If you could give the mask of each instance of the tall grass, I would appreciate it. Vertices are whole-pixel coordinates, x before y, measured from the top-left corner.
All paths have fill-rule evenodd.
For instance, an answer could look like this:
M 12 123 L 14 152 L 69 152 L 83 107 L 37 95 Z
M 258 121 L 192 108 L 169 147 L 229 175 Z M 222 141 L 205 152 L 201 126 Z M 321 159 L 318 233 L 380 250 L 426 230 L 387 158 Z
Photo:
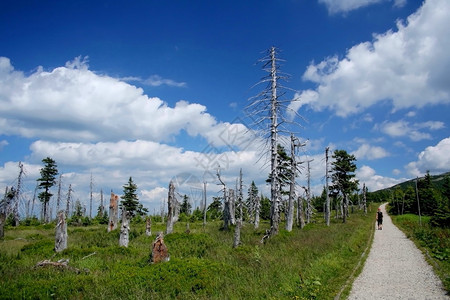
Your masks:
M 0 298 L 11 298 L 72 299 L 76 298 L 99 299 L 304 299 L 332 299 L 345 283 L 360 259 L 361 254 L 367 246 L 368 239 L 373 228 L 373 217 L 356 211 L 343 225 L 340 220 L 333 220 L 330 227 L 325 226 L 321 215 L 317 215 L 313 222 L 302 229 L 295 228 L 291 233 L 281 230 L 278 235 L 268 240 L 264 245 L 259 242 L 269 224 L 263 222 L 260 229 L 255 231 L 249 223 L 243 227 L 241 233 L 242 244 L 233 250 L 233 230 L 222 231 L 220 222 L 209 222 L 205 228 L 199 223 L 190 223 L 190 233 L 185 233 L 186 223 L 176 223 L 174 233 L 164 237 L 172 259 L 168 263 L 149 264 L 150 247 L 154 237 L 144 236 L 145 224 L 132 224 L 129 248 L 118 247 L 119 231 L 107 233 L 104 226 L 92 226 L 84 228 L 69 227 L 69 248 L 58 254 L 53 253 L 54 230 L 50 228 L 31 227 L 7 228 L 5 240 L 0 241 Z M 78 274 L 72 270 L 49 267 L 35 267 L 38 261 L 51 258 L 53 262 L 63 258 L 69 258 L 69 265 L 82 271 Z M 166 224 L 155 223 L 152 232 L 163 231 Z
M 418 215 L 410 214 L 406 214 L 404 215 L 395 215 L 391 216 L 395 225 L 396 225 L 406 234 L 408 238 L 412 239 L 419 248 L 424 252 L 427 259 L 441 279 L 447 292 L 450 293 L 450 228 L 444 228 L 432 227 L 430 224 L 430 217 L 422 216 L 422 226 L 420 224 Z

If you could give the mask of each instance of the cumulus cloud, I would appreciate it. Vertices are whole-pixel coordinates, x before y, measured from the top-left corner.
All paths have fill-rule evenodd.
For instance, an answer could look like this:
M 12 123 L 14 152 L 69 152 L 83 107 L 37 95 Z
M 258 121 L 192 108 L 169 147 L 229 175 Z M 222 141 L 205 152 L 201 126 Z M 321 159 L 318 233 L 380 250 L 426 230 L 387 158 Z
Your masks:
M 111 141 L 145 139 L 157 142 L 169 140 L 184 130 L 191 136 L 203 136 L 208 142 L 223 146 L 226 142 L 217 135 L 231 128 L 246 127 L 240 124 L 219 123 L 214 117 L 207 113 L 204 105 L 180 100 L 173 108 L 157 97 L 150 98 L 143 94 L 143 90 L 127 83 L 111 77 L 97 74 L 89 70 L 86 59 L 77 58 L 63 67 L 58 67 L 48 73 L 41 68 L 30 75 L 14 70 L 8 58 L 0 57 L 0 134 L 17 135 L 28 137 L 37 137 L 46 139 L 82 142 Z
M 418 155 L 418 160 L 414 162 L 409 163 L 406 167 L 409 174 L 413 176 L 420 176 L 426 173 L 427 169 L 432 173 L 441 173 L 450 171 L 450 137 L 441 140 L 436 146 L 430 146 L 428 147 Z
M 390 187 L 406 180 L 405 178 L 397 179 L 377 175 L 375 170 L 369 166 L 364 165 L 356 170 L 356 176 L 359 180 L 360 184 L 365 183 L 370 191 L 374 191 Z
M 389 154 L 384 148 L 377 146 L 372 146 L 366 143 L 360 146 L 356 151 L 352 152 L 352 153 L 358 160 L 360 159 L 364 159 L 373 160 L 383 158 L 389 156 Z
M 381 124 L 374 127 L 379 128 L 382 132 L 392 137 L 407 137 L 414 141 L 418 141 L 426 139 L 432 139 L 431 134 L 422 131 L 427 130 L 431 131 L 434 130 L 439 130 L 445 128 L 445 124 L 440 121 L 430 121 L 418 123 L 411 123 L 407 121 L 403 120 L 398 121 L 394 122 L 385 121 Z
M 431 104 L 444 103 L 450 103 L 450 57 L 447 53 L 450 46 L 450 20 L 448 16 L 450 12 L 450 2 L 446 0 L 427 0 L 419 10 L 407 18 L 406 22 L 398 21 L 396 30 L 390 30 L 382 34 L 375 34 L 373 41 L 369 41 L 355 45 L 348 50 L 344 58 L 330 57 L 316 64 L 313 62 L 304 73 L 303 79 L 317 84 L 317 88 L 303 91 L 297 95 L 301 101 L 292 103 L 291 108 L 297 110 L 303 105 L 310 105 L 314 110 L 333 109 L 337 115 L 344 117 L 361 111 L 380 101 L 391 100 L 395 109 L 409 108 L 413 107 L 418 108 Z M 368 3 L 365 1 L 329 1 L 329 3 L 350 3 L 357 2 Z

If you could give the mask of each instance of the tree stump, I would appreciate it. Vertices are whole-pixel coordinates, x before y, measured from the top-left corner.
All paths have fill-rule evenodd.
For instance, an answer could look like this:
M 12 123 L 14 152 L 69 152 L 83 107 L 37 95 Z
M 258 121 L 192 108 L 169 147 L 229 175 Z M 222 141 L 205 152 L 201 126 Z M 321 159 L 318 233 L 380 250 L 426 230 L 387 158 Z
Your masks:
M 151 230 L 151 219 L 149 216 L 146 220 L 146 230 L 145 232 L 146 236 L 150 236 L 152 235 Z
M 108 232 L 109 232 L 116 229 L 118 224 L 118 204 L 119 196 L 114 194 L 115 193 L 111 192 L 110 204 L 109 209 L 109 215 Z
M 58 212 L 58 222 L 56 226 L 55 241 L 55 248 L 54 248 L 56 252 L 60 252 L 67 248 L 67 242 L 68 238 L 67 229 L 67 223 L 65 217 L 65 212 L 66 211 L 62 210 Z
M 166 262 L 170 260 L 170 257 L 167 246 L 165 244 L 163 238 L 163 234 L 161 231 L 157 236 L 155 240 L 152 244 L 150 258 L 150 262 L 153 263 Z
M 120 231 L 119 246 L 128 247 L 129 241 L 129 229 L 130 231 L 129 223 L 129 219 L 130 215 L 124 206 L 122 206 L 122 223 Z

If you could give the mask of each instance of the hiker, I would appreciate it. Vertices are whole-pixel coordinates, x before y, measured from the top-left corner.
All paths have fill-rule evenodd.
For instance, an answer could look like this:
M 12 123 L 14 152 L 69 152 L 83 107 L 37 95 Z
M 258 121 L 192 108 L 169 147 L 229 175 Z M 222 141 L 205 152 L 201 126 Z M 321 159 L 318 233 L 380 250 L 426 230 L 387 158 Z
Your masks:
M 383 215 L 381 211 L 381 207 L 380 209 L 379 207 L 376 215 L 377 224 L 378 226 L 378 230 L 382 230 Z

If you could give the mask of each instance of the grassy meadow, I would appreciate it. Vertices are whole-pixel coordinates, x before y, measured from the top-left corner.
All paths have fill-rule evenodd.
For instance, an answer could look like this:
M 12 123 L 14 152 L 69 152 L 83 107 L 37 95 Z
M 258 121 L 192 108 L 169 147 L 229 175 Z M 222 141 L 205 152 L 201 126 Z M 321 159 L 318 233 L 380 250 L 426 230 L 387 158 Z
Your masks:
M 222 222 L 209 222 L 204 229 L 201 223 L 190 223 L 190 233 L 185 233 L 187 223 L 181 222 L 175 223 L 174 232 L 164 237 L 171 256 L 169 263 L 149 264 L 150 247 L 157 231 L 164 231 L 165 223 L 153 223 L 151 237 L 145 236 L 145 223 L 131 224 L 129 248 L 118 247 L 119 231 L 107 233 L 105 226 L 68 227 L 69 240 L 67 249 L 56 255 L 54 251 L 54 224 L 32 226 L 6 227 L 4 239 L 0 241 L 0 299 L 17 299 L 332 299 L 345 287 L 343 295 L 348 294 L 352 276 L 363 252 L 371 241 L 374 220 L 372 212 L 365 215 L 356 209 L 344 225 L 341 220 L 333 219 L 330 227 L 325 226 L 322 215 L 317 214 L 313 222 L 302 229 L 295 227 L 292 232 L 281 230 L 277 236 L 271 238 L 264 244 L 259 243 L 269 225 L 263 222 L 257 231 L 249 224 L 245 224 L 241 232 L 242 246 L 232 249 L 234 228 L 227 232 L 220 229 Z M 71 269 L 49 266 L 39 267 L 35 264 L 45 259 L 57 260 L 69 258 L 69 266 L 82 271 L 78 273 Z

